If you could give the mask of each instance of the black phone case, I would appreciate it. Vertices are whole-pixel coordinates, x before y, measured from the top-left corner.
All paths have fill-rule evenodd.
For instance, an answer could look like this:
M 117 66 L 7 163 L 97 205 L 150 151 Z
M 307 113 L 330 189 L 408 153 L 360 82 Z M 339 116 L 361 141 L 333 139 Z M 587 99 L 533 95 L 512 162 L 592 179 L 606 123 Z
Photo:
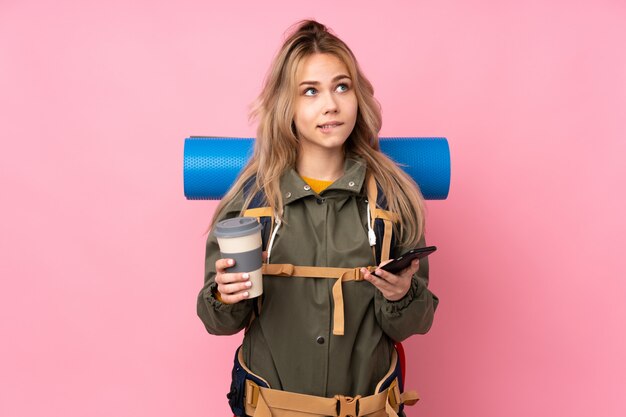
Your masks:
M 420 259 L 434 252 L 437 248 L 434 246 L 430 246 L 426 247 L 413 249 L 407 252 L 385 265 L 381 267 L 381 269 L 395 274 L 395 273 L 399 272 L 409 266 L 412 261 L 417 258 Z

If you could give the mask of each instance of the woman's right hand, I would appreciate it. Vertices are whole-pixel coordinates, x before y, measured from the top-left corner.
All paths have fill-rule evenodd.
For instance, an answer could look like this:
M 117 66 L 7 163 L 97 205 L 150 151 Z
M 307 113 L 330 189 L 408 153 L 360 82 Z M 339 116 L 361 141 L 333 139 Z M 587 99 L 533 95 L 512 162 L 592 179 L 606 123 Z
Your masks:
M 225 270 L 235 265 L 235 261 L 232 259 L 225 258 L 227 259 L 218 259 L 215 263 L 216 272 L 215 281 L 218 284 L 217 289 L 219 293 L 221 301 L 225 304 L 234 304 L 248 298 L 249 294 L 247 290 L 251 287 L 251 283 L 249 279 L 249 273 L 230 273 Z
M 234 259 L 224 258 L 223 259 L 219 259 L 215 262 L 216 274 L 215 281 L 218 285 L 217 289 L 220 296 L 220 301 L 226 304 L 234 304 L 239 302 L 248 298 L 249 294 L 247 290 L 252 286 L 252 284 L 249 279 L 249 273 L 230 273 L 225 270 L 235 265 Z M 263 262 L 267 261 L 267 253 L 265 250 L 262 254 Z

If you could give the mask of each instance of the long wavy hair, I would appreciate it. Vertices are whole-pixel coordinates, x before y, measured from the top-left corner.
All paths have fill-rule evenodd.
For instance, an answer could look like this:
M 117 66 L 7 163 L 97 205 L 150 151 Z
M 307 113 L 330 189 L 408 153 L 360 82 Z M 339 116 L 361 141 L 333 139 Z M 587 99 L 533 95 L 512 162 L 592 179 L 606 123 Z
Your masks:
M 358 110 L 355 127 L 343 146 L 345 156 L 359 156 L 366 162 L 368 174 L 373 176 L 384 191 L 389 210 L 398 214 L 400 221 L 395 227 L 401 242 L 406 245 L 416 245 L 424 231 L 425 204 L 418 186 L 411 178 L 380 150 L 378 136 L 382 123 L 380 104 L 374 97 L 374 88 L 362 72 L 354 55 L 348 46 L 323 25 L 313 20 L 305 20 L 296 24 L 272 62 L 261 92 L 251 108 L 250 120 L 257 121 L 258 125 L 253 155 L 215 211 L 211 227 L 224 209 L 251 178 L 255 178 L 248 194 L 245 198 L 242 212 L 248 207 L 253 197 L 259 190 L 263 190 L 268 205 L 273 209 L 276 216 L 282 220 L 283 202 L 280 190 L 280 178 L 288 170 L 295 167 L 299 145 L 294 123 L 294 103 L 297 91 L 296 72 L 299 64 L 307 57 L 313 54 L 332 54 L 341 60 L 348 69 L 357 98 Z

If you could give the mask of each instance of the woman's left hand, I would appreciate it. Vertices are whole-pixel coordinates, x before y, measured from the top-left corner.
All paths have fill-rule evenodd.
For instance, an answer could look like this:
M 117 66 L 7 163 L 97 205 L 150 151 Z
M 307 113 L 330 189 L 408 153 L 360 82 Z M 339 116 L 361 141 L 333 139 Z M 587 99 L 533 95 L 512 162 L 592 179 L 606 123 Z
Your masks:
M 414 259 L 411 264 L 397 275 L 383 270 L 380 267 L 392 260 L 381 263 L 375 271 L 375 275 L 371 273 L 365 268 L 361 268 L 365 280 L 370 282 L 379 289 L 385 298 L 390 301 L 397 301 L 403 298 L 407 293 L 411 285 L 412 276 L 416 273 L 419 267 L 419 259 Z

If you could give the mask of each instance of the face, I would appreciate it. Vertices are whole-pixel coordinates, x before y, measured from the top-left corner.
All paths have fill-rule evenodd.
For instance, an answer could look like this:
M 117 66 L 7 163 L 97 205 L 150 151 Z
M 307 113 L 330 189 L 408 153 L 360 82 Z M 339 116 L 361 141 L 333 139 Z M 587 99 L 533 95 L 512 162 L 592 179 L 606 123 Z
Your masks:
M 353 88 L 353 84 L 346 66 L 340 59 L 333 55 L 327 54 L 314 54 L 305 58 L 300 64 L 296 72 L 297 95 L 294 103 L 295 109 L 294 122 L 301 147 L 301 151 L 305 152 L 310 149 L 324 150 L 342 152 L 343 145 L 355 126 L 358 108 L 357 98 Z

